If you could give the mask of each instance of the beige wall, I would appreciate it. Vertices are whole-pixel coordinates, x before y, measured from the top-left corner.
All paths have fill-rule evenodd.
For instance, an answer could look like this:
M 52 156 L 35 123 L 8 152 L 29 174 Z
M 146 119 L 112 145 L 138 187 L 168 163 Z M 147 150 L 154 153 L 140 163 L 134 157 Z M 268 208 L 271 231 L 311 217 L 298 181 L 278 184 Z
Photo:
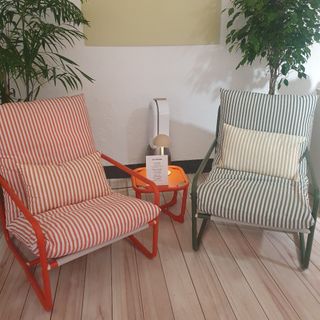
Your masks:
M 219 39 L 221 4 L 219 0 L 121 0 L 87 0 L 82 7 L 85 15 L 90 22 L 90 28 L 85 28 L 87 39 L 86 44 L 90 46 L 135 46 L 158 45 L 189 45 L 210 44 L 217 43 Z

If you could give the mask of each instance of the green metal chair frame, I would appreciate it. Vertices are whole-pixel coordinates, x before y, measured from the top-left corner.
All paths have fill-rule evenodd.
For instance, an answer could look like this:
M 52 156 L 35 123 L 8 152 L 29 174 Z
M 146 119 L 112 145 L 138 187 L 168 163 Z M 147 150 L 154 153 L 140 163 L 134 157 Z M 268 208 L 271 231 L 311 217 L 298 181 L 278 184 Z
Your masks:
M 199 177 L 203 172 L 206 165 L 217 145 L 217 139 L 219 132 L 218 132 L 220 117 L 220 112 L 218 112 L 217 129 L 216 138 L 210 147 L 200 165 L 193 179 L 192 184 L 191 190 L 192 210 L 192 241 L 193 249 L 197 251 L 201 242 L 202 237 L 205 230 L 206 226 L 212 215 L 202 212 L 198 212 L 197 203 L 197 189 Z M 313 241 L 319 206 L 319 190 L 313 168 L 310 155 L 308 148 L 301 159 L 306 158 L 308 170 L 311 182 L 311 194 L 313 199 L 312 208 L 312 215 L 315 221 L 315 222 L 309 229 L 309 231 L 306 244 L 305 245 L 305 240 L 304 233 L 299 233 L 300 243 L 300 253 L 301 265 L 302 269 L 307 269 L 309 265 Z M 202 219 L 201 227 L 198 233 L 197 225 L 198 219 Z

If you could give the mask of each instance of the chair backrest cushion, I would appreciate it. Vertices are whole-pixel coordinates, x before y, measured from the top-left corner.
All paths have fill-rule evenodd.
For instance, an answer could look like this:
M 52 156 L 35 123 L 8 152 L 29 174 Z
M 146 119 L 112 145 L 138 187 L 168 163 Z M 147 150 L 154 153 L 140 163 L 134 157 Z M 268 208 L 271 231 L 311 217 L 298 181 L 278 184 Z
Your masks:
M 223 131 L 224 123 L 239 128 L 264 132 L 284 134 L 297 136 L 305 138 L 301 146 L 299 158 L 301 157 L 310 143 L 313 119 L 317 101 L 317 95 L 306 95 L 302 96 L 294 95 L 273 95 L 235 90 L 231 90 L 221 89 L 220 102 L 220 113 L 218 141 L 217 150 L 214 165 L 218 166 L 222 158 L 222 151 L 224 138 Z M 305 161 L 302 161 L 299 166 L 299 178 L 306 178 L 306 168 Z
M 86 107 L 83 95 L 78 96 L 39 100 L 30 102 L 12 103 L 0 105 L 0 173 L 10 184 L 27 206 L 26 197 L 21 178 L 18 171 L 17 165 L 22 164 L 45 165 L 59 164 L 81 158 L 93 153 L 96 151 L 90 126 Z M 21 214 L 9 197 L 5 192 L 4 197 L 7 221 L 8 224 Z

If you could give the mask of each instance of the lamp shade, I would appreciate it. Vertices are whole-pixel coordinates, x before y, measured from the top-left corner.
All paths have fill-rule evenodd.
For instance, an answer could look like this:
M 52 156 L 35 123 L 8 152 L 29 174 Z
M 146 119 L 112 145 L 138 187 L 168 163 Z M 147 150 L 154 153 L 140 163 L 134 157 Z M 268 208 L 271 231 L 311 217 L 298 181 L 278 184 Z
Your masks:
M 168 136 L 164 134 L 160 134 L 156 136 L 153 140 L 153 144 L 158 147 L 163 147 L 168 148 L 170 145 L 170 140 L 169 136 Z

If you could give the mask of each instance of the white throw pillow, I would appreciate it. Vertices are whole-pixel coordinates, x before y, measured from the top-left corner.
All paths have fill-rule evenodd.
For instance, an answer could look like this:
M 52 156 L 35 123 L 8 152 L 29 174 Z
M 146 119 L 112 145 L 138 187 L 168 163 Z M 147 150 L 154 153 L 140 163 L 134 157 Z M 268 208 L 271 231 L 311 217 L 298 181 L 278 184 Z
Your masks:
M 285 134 L 273 133 L 243 129 L 226 124 L 223 124 L 223 135 L 222 158 L 219 164 L 220 167 L 236 170 L 251 172 L 290 179 L 297 179 L 298 175 L 298 168 L 301 146 L 305 141 L 304 137 Z

